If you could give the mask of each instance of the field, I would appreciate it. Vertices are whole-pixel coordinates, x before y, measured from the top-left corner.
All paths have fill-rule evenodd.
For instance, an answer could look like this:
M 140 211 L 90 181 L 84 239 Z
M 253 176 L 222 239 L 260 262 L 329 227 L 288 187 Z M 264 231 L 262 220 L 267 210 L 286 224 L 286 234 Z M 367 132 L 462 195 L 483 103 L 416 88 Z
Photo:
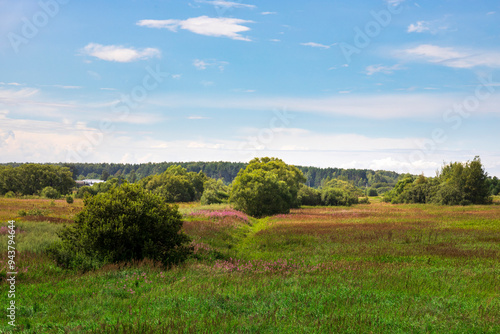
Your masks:
M 71 204 L 61 201 L 0 198 L 0 220 L 5 227 L 7 220 L 15 218 L 18 227 L 16 240 L 18 273 L 16 284 L 16 327 L 14 331 L 3 315 L 0 332 L 39 333 L 500 333 L 500 205 L 447 207 L 428 205 L 394 205 L 377 202 L 349 207 L 304 207 L 287 214 L 256 220 L 223 205 L 201 207 L 195 203 L 181 205 L 180 209 L 185 218 L 184 229 L 193 239 L 194 257 L 181 266 L 167 270 L 147 261 L 130 264 L 108 265 L 94 272 L 81 273 L 60 269 L 41 251 L 57 238 L 56 234 L 83 206 L 80 199 Z M 6 279 L 7 235 L 0 235 L 2 291 L 0 302 L 4 311 L 8 304 Z M 19 210 L 39 209 L 36 216 L 19 216 Z

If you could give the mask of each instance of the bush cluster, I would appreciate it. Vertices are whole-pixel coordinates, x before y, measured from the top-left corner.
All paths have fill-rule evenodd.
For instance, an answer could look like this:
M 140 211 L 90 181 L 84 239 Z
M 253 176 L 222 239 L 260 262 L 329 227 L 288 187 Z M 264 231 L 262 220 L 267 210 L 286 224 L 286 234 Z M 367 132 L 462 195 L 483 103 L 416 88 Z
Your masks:
M 422 175 L 416 177 L 409 174 L 403 175 L 396 185 L 394 189 L 384 195 L 384 201 L 394 203 L 433 203 L 443 205 L 457 205 L 480 204 L 486 204 L 491 202 L 490 191 L 487 175 L 478 156 L 473 161 L 469 161 L 465 163 L 456 162 L 443 166 L 439 174 L 434 178 L 427 178 Z

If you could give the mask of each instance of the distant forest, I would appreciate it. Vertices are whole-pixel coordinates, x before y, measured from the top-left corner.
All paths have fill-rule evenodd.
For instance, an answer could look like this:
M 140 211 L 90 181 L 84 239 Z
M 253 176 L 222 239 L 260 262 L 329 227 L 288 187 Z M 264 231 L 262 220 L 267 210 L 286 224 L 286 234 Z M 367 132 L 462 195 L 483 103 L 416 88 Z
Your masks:
M 180 165 L 188 171 L 197 173 L 201 171 L 211 178 L 218 179 L 222 179 L 226 184 L 230 184 L 234 179 L 240 170 L 246 167 L 247 163 L 224 162 L 171 162 L 153 163 L 133 164 L 111 163 L 61 163 L 49 164 L 69 168 L 75 180 L 88 179 L 97 179 L 106 180 L 110 178 L 118 178 L 125 179 L 133 183 L 148 176 L 160 174 L 164 172 L 171 166 L 176 165 Z M 358 187 L 363 188 L 375 188 L 379 194 L 383 193 L 392 189 L 397 182 L 400 176 L 398 173 L 389 171 L 376 171 L 365 169 L 353 169 L 309 167 L 297 166 L 303 173 L 307 180 L 305 184 L 314 188 L 318 188 L 327 182 L 333 179 L 338 179 L 349 182 Z M 15 167 L 23 164 L 21 163 L 9 163 L 1 165 L 7 165 Z

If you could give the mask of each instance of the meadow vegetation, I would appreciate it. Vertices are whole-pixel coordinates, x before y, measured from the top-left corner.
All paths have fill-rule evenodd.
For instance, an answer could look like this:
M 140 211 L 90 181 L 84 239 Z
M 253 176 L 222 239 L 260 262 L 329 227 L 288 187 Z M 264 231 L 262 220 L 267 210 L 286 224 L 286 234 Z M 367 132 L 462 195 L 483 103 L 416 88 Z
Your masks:
M 22 198 L 10 190 L 0 200 L 0 285 L 7 287 L 7 266 L 8 220 L 16 220 L 16 327 L 0 322 L 0 332 L 39 333 L 194 333 L 202 332 L 289 333 L 499 333 L 500 327 L 500 196 L 494 196 L 494 179 L 488 178 L 478 158 L 468 163 L 447 165 L 435 179 L 403 175 L 392 190 L 382 198 L 371 192 L 370 199 L 354 184 L 341 179 L 327 179 L 318 190 L 305 185 L 306 178 L 300 169 L 273 158 L 255 159 L 242 170 L 231 185 L 208 177 L 202 172 L 189 172 L 181 166 L 171 166 L 161 174 L 144 178 L 133 185 L 118 177 L 90 187 L 81 187 L 72 199 L 49 199 L 50 189 L 33 192 L 45 197 Z M 0 294 L 0 304 L 8 305 L 7 294 Z
M 307 207 L 291 209 L 290 213 L 255 219 L 224 204 L 202 206 L 198 203 L 180 204 L 179 212 L 183 214 L 183 230 L 192 240 L 193 254 L 187 261 L 168 270 L 149 260 L 112 264 L 84 273 L 59 267 L 43 250 L 57 235 L 63 225 L 55 219 L 68 222 L 75 218 L 75 208 L 82 209 L 82 201 L 77 200 L 71 205 L 59 200 L 52 206 L 49 200 L 0 199 L 1 217 L 16 218 L 18 253 L 17 332 L 34 333 L 163 333 L 215 332 L 304 333 L 500 333 L 500 199 L 495 197 L 493 205 L 449 206 L 414 204 L 390 205 L 373 198 L 370 205 L 359 204 L 348 207 Z M 30 216 L 18 217 L 17 211 L 28 206 L 52 209 L 48 215 L 32 221 Z M 4 285 L 6 252 L 2 251 L 2 283 Z M 1 331 L 11 331 L 4 320 L 0 326 Z M 0 234 L 0 247 L 5 248 L 5 236 Z M 0 303 L 7 304 L 7 294 L 1 294 Z

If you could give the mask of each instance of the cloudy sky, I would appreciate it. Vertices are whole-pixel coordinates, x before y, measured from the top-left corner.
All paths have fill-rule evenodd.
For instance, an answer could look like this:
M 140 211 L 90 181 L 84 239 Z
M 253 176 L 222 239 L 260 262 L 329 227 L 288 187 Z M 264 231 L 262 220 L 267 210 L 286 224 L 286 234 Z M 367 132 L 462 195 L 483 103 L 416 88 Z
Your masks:
M 327 167 L 383 169 L 432 175 L 445 162 L 471 160 L 479 154 L 490 175 L 500 175 L 500 3 L 496 1 L 447 0 L 437 1 L 386 0 L 320 1 L 129 0 L 85 1 L 57 0 L 0 0 L 0 162 L 80 162 L 247 161 L 256 156 L 275 156 L 293 164 Z

